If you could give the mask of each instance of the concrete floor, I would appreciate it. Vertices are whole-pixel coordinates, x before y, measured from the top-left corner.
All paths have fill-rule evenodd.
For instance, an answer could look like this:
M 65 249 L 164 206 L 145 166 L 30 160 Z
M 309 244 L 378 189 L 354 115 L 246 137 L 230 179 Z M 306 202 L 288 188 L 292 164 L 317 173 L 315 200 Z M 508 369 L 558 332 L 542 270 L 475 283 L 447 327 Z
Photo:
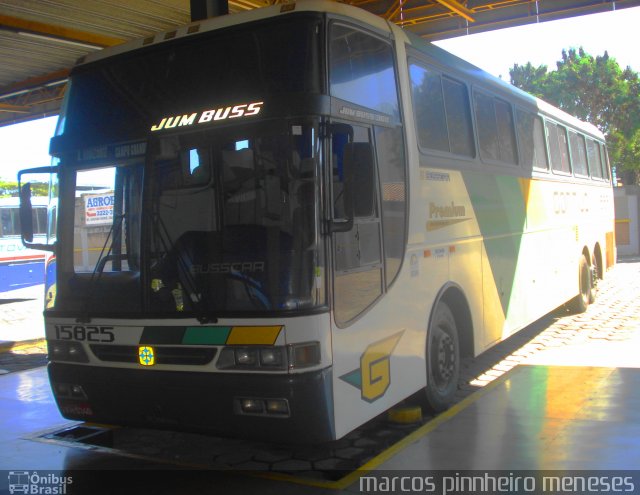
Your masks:
M 224 493 L 268 493 L 291 494 L 371 491 L 372 476 L 379 480 L 391 477 L 440 475 L 447 472 L 463 472 L 467 470 L 515 471 L 517 475 L 535 469 L 565 473 L 576 470 L 598 470 L 597 476 L 623 476 L 634 485 L 634 493 L 640 492 L 640 473 L 634 470 L 640 466 L 640 368 L 622 368 L 520 365 L 501 378 L 416 430 L 354 472 L 348 473 L 333 481 L 319 480 L 295 474 L 260 473 L 256 476 L 237 470 L 180 471 L 192 467 L 181 462 L 123 451 L 119 452 L 42 438 L 44 434 L 72 424 L 58 414 L 48 387 L 46 375 L 42 368 L 7 375 L 0 382 L 0 421 L 4 426 L 0 433 L 0 470 L 38 472 L 41 476 L 50 471 L 76 480 L 76 486 L 69 485 L 67 493 L 122 493 L 122 485 L 129 476 L 122 471 L 136 470 L 136 475 L 147 479 L 145 493 L 182 493 L 187 486 L 200 492 L 207 486 L 225 486 Z M 0 494 L 6 480 L 0 478 Z

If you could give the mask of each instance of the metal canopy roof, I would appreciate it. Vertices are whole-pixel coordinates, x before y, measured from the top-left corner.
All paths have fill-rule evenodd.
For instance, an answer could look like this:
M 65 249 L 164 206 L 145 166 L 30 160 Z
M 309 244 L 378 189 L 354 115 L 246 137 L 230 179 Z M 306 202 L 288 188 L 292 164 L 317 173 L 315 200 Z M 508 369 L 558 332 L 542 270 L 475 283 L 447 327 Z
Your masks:
M 0 126 L 52 115 L 58 112 L 64 92 L 67 75 L 77 59 L 86 54 L 102 48 L 176 27 L 190 22 L 190 0 L 0 0 Z M 434 40 L 466 34 L 635 6 L 640 5 L 640 0 L 356 0 L 345 1 L 385 18 L 429 40 Z M 229 0 L 230 13 L 257 8 L 281 2 L 277 0 Z

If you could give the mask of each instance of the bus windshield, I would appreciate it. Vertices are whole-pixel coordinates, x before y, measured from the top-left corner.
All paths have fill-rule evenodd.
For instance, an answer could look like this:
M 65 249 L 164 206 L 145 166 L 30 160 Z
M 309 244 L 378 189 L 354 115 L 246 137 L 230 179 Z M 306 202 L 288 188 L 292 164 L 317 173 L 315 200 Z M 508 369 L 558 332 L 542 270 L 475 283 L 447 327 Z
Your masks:
M 326 304 L 322 280 L 324 251 L 319 244 L 320 193 L 318 119 L 280 120 L 162 136 L 148 142 L 146 161 L 141 157 L 118 161 L 108 166 L 83 167 L 65 177 L 65 188 L 69 201 L 73 191 L 75 199 L 74 222 L 68 222 L 68 236 L 74 236 L 73 248 L 59 252 L 59 275 L 70 281 L 59 286 L 57 309 L 83 311 L 87 316 L 129 314 L 188 316 L 210 321 L 220 316 L 312 309 Z
M 151 211 L 148 215 L 148 246 L 150 303 L 152 312 L 174 313 L 186 311 L 206 319 L 230 312 L 260 312 L 312 308 L 325 302 L 316 280 L 316 273 L 322 266 L 321 251 L 318 246 L 319 190 L 317 175 L 317 124 L 310 122 L 284 122 L 278 121 L 221 130 L 163 137 L 155 143 L 150 174 Z

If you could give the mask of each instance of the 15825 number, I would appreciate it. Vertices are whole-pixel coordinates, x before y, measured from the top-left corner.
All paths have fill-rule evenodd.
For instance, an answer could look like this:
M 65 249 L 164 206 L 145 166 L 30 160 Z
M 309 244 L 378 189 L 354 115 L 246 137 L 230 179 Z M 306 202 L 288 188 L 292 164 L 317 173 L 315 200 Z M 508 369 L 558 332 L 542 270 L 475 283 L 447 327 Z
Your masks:
M 108 326 L 93 326 L 71 325 L 55 325 L 56 339 L 59 340 L 72 340 L 96 342 L 112 342 L 116 339 L 113 331 L 114 327 Z

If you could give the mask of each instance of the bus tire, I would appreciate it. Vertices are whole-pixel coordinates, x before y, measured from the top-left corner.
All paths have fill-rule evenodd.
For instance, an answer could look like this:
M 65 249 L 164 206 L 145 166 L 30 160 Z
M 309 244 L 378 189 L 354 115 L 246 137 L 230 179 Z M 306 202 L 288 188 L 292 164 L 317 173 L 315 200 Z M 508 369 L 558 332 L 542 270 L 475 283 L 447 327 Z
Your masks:
M 591 287 L 589 297 L 589 304 L 594 304 L 597 294 L 598 288 L 599 272 L 599 268 L 597 256 L 594 255 L 592 258 L 592 262 L 590 270 L 591 278 Z
M 593 296 L 592 293 L 592 273 L 586 258 L 583 253 L 580 258 L 579 267 L 579 295 L 572 300 L 570 304 L 570 309 L 578 314 L 586 311 Z
M 453 402 L 458 386 L 460 371 L 460 346 L 456 322 L 448 305 L 444 301 L 439 301 L 433 313 L 427 335 L 427 342 L 425 354 L 426 358 L 427 385 L 426 390 L 427 407 L 434 412 L 440 412 L 446 410 Z

